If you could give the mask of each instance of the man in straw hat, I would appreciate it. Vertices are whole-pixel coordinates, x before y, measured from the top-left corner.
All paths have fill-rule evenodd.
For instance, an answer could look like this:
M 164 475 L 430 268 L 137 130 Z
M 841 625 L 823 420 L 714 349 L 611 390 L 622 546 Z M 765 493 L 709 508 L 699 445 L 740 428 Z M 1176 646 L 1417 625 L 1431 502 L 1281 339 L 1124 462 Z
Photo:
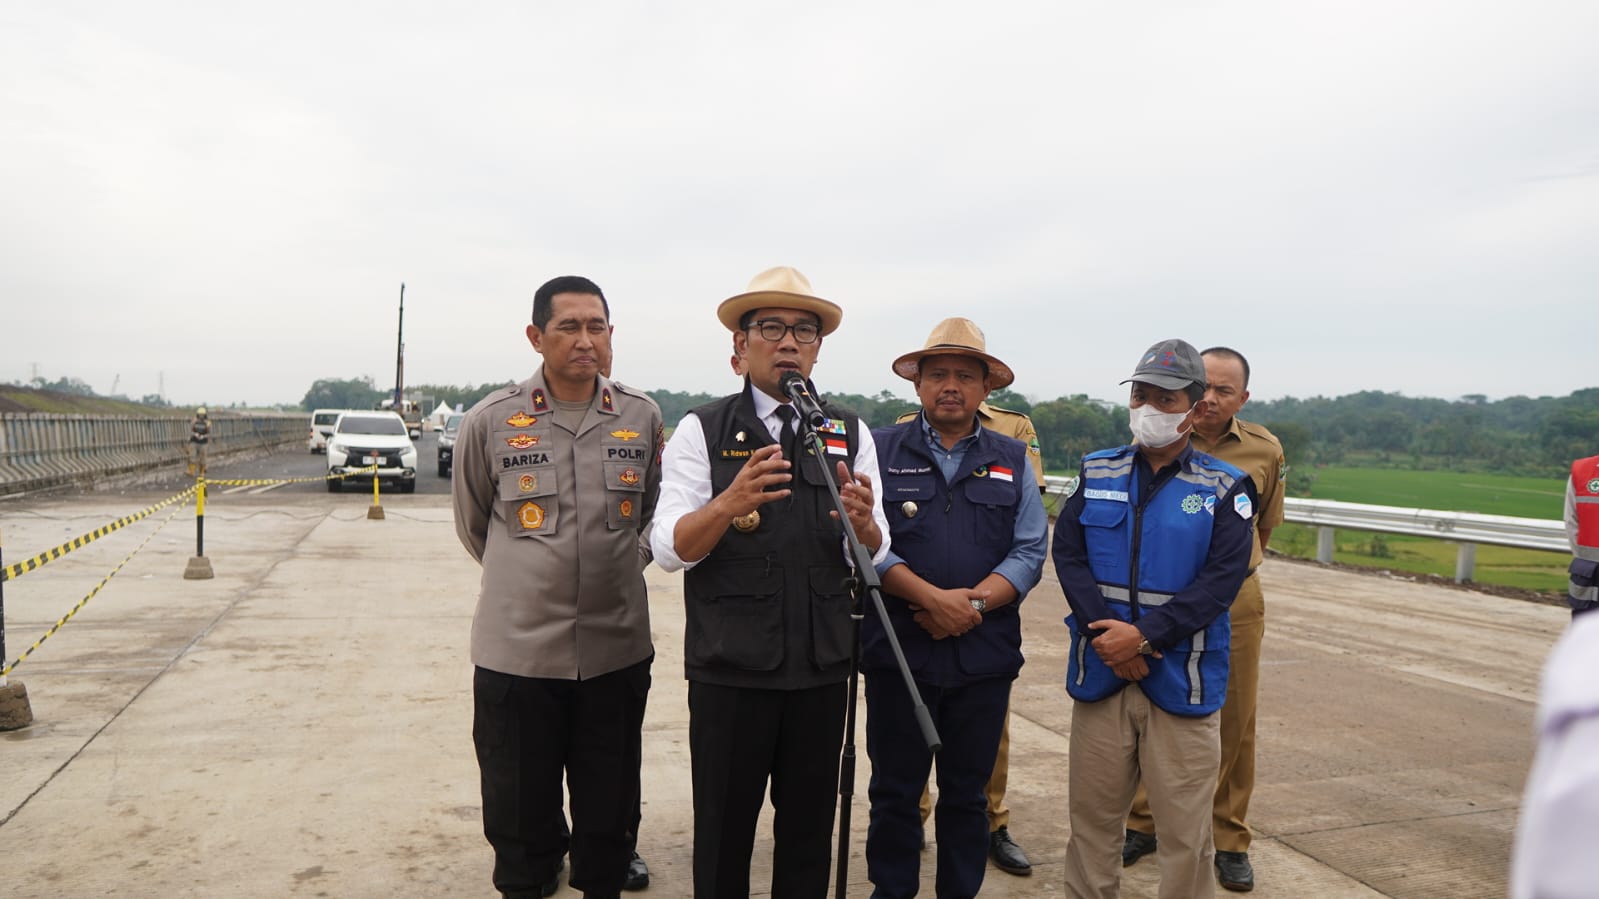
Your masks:
M 1009 729 L 1010 713 L 1007 709 L 992 773 L 985 788 L 989 826 L 988 852 L 996 867 L 1013 875 L 1028 876 L 1032 873 L 1031 863 L 1023 849 L 1013 838 L 1008 828 L 1010 811 L 1004 800 L 1008 784 Z M 1041 496 L 1047 489 L 1040 445 L 1034 425 L 1029 416 L 1023 413 L 994 406 L 985 400 L 978 404 L 976 415 L 978 424 L 983 428 L 1021 441 L 1028 446 L 1028 459 Z M 933 809 L 930 791 L 924 787 L 919 806 L 923 828 Z M 917 410 L 903 414 L 896 421 L 897 425 L 918 418 L 922 413 Z M 968 320 L 962 319 L 973 331 L 980 342 L 984 339 L 981 330 Z M 956 320 L 950 319 L 938 326 L 945 327 Z
M 937 846 L 936 893 L 940 898 L 977 896 L 986 870 L 988 823 L 984 790 L 994 765 L 1012 683 L 1022 665 L 1019 602 L 1039 580 L 1046 555 L 1047 518 L 1029 472 L 1027 445 L 982 426 L 976 412 L 991 390 L 1013 383 L 1011 368 L 986 352 L 982 332 L 966 318 L 941 321 L 921 350 L 900 356 L 892 370 L 914 383 L 923 409 L 914 420 L 874 431 L 882 458 L 882 496 L 894 548 L 877 566 L 886 592 L 885 607 L 921 694 L 944 742 L 935 764 L 939 796 L 934 820 Z M 865 676 L 871 807 L 866 856 L 875 897 L 916 896 L 920 874 L 920 797 L 934 761 L 920 735 L 881 619 L 870 615 L 863 621 L 861 668 Z
M 1241 469 L 1193 449 L 1189 442 L 1194 423 L 1208 414 L 1205 366 L 1196 348 L 1182 340 L 1164 340 L 1144 352 L 1130 379 L 1129 421 L 1135 444 L 1085 455 L 1076 489 L 1059 513 L 1052 547 L 1057 576 L 1070 606 L 1067 690 L 1074 701 L 1070 741 L 1069 804 L 1070 835 L 1065 860 L 1066 895 L 1107 899 L 1118 895 L 1125 819 L 1141 776 L 1160 832 L 1158 848 L 1162 899 L 1206 899 L 1214 895 L 1211 805 L 1220 760 L 1219 711 L 1227 692 L 1230 632 L 1228 609 L 1249 571 L 1256 497 L 1254 482 Z
M 744 376 L 744 390 L 686 414 L 665 449 L 661 500 L 651 538 L 656 560 L 666 571 L 685 569 L 685 671 L 689 684 L 690 741 L 694 804 L 694 894 L 701 897 L 747 897 L 754 835 L 769 778 L 774 815 L 772 898 L 825 896 L 831 865 L 831 838 L 852 650 L 851 601 L 843 583 L 851 574 L 822 467 L 833 464 L 849 519 L 862 543 L 880 562 L 888 550 L 888 528 L 872 492 L 879 470 L 871 433 L 858 418 L 823 402 L 825 455 L 819 458 L 800 440 L 795 411 L 781 387 L 785 374 L 795 372 L 817 397 L 809 378 L 824 338 L 838 328 L 843 310 L 815 294 L 803 274 L 780 266 L 756 275 L 748 290 L 721 303 L 717 317 L 731 331 Z

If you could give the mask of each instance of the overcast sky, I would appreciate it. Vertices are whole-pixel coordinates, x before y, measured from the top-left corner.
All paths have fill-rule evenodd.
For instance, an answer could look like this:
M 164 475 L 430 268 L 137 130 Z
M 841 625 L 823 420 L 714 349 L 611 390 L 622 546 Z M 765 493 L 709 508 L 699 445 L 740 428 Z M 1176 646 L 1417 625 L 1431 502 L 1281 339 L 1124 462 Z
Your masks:
M 1560 395 L 1599 383 L 1599 2 L 1564 2 L 1078 2 L 536 3 L 133 3 L 9 0 L 0 18 L 0 382 L 79 377 L 97 390 L 216 404 L 298 402 L 315 379 L 368 377 L 392 389 L 399 285 L 405 281 L 406 381 L 447 385 L 522 380 L 538 363 L 523 334 L 536 285 L 557 274 L 587 274 L 607 291 L 616 330 L 616 377 L 646 388 L 726 393 L 735 387 L 715 306 L 771 265 L 795 265 L 846 312 L 841 330 L 825 340 L 815 378 L 822 391 L 911 394 L 888 366 L 947 315 L 972 317 L 1033 399 L 1076 393 L 1111 399 L 1147 345 L 1170 336 L 1237 347 L 1252 360 L 1256 399 L 1383 390 L 1424 397 Z

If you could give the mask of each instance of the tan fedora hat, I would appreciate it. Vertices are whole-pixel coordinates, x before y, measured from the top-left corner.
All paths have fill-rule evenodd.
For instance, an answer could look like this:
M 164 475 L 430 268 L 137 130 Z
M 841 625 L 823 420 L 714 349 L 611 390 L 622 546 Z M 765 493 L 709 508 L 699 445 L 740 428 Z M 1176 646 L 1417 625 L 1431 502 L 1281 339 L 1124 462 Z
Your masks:
M 723 301 L 717 309 L 718 319 L 731 331 L 739 331 L 742 317 L 749 311 L 761 308 L 790 308 L 810 312 L 818 316 L 821 336 L 835 331 L 842 320 L 842 309 L 838 305 L 814 295 L 808 279 L 796 269 L 784 265 L 763 271 L 752 279 L 747 291 Z
M 918 363 L 922 358 L 940 355 L 956 355 L 979 359 L 987 364 L 990 377 L 990 389 L 999 389 L 1014 383 L 1014 373 L 1006 364 L 986 352 L 984 335 L 980 328 L 970 320 L 962 317 L 952 317 L 938 323 L 929 336 L 924 349 L 900 356 L 892 363 L 894 372 L 905 379 L 914 380 L 918 373 Z

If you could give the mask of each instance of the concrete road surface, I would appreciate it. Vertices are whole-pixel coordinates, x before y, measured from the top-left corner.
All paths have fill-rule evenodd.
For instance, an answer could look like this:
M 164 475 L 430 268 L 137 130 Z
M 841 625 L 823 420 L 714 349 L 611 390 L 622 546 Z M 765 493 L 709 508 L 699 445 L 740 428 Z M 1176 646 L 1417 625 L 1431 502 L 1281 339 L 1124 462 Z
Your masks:
M 0 737 L 0 893 L 6 896 L 491 897 L 491 855 L 483 839 L 472 744 L 468 634 L 479 571 L 457 543 L 444 497 L 385 496 L 385 520 L 367 519 L 368 495 L 214 498 L 207 510 L 205 547 L 215 579 L 182 579 L 195 548 L 192 506 L 158 529 L 164 510 L 3 586 L 8 657 L 14 659 L 126 558 L 116 578 L 12 674 L 28 688 L 37 724 Z M 1251 815 L 1258 832 L 1252 852 L 1260 897 L 1502 897 L 1519 794 L 1532 751 L 1531 726 L 1540 664 L 1568 617 L 1560 608 L 1274 560 L 1265 567 L 1268 625 L 1260 713 L 1259 785 Z M 1051 574 L 1025 606 L 1027 665 L 1015 687 L 1010 786 L 1011 830 L 1036 863 L 1032 877 L 1018 878 L 990 868 L 985 897 L 1060 897 L 1071 707 L 1062 690 L 1065 604 Z M 691 832 L 680 578 L 649 569 L 657 655 L 645 736 L 643 852 L 654 874 L 647 896 L 688 897 Z M 154 494 L 12 501 L 0 505 L 4 561 L 14 563 L 161 499 Z M 863 857 L 868 763 L 861 733 L 849 895 L 869 896 Z M 1155 897 L 1159 872 L 1151 858 L 1126 871 L 1123 896 Z M 751 865 L 759 896 L 769 883 L 770 840 L 763 836 Z

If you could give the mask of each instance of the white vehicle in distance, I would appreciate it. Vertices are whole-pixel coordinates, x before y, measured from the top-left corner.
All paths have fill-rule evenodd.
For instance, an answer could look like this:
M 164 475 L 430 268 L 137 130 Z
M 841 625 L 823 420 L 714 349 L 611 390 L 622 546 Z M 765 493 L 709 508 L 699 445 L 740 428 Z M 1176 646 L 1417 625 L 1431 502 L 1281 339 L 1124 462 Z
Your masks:
M 318 409 L 313 411 L 308 440 L 308 451 L 313 454 L 326 451 L 327 444 L 339 416 L 343 410 L 333 409 Z
M 340 414 L 326 448 L 328 475 L 337 475 L 357 471 L 362 472 L 345 478 L 331 478 L 327 481 L 329 492 L 338 492 L 346 481 L 359 485 L 369 485 L 372 473 L 360 470 L 376 465 L 378 478 L 405 493 L 413 493 L 416 485 L 417 451 L 407 432 L 407 425 L 398 414 L 391 411 L 366 411 L 346 410 Z

